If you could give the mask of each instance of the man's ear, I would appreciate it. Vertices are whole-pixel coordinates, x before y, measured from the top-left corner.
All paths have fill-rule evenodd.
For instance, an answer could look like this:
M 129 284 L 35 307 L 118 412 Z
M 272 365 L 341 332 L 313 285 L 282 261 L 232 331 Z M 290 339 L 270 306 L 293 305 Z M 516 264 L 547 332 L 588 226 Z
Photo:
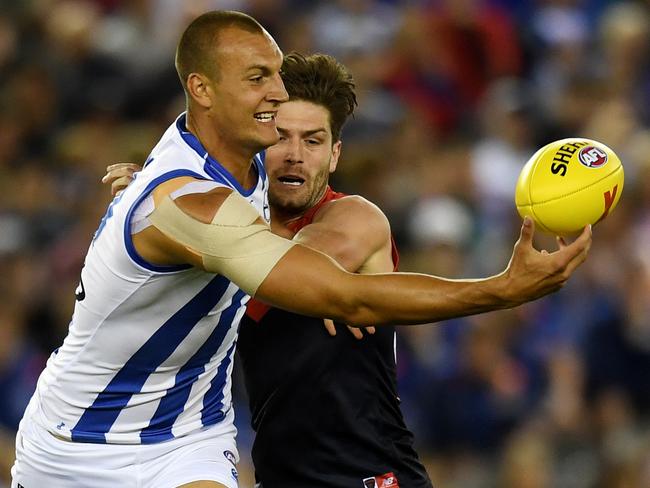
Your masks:
M 187 79 L 187 90 L 191 98 L 200 106 L 207 109 L 211 108 L 212 104 L 212 100 L 210 96 L 210 90 L 211 92 L 209 81 L 207 77 L 198 73 L 190 73 Z
M 341 150 L 342 143 L 341 139 L 332 145 L 332 154 L 329 165 L 329 172 L 332 173 L 336 170 Z

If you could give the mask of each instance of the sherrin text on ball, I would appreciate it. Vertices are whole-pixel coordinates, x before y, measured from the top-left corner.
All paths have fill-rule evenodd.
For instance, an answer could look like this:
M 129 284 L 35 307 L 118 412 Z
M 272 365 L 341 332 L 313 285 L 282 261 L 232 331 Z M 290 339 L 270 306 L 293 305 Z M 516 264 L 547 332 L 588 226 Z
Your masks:
M 595 224 L 609 215 L 617 205 L 622 193 L 624 182 L 624 171 L 620 160 L 610 148 L 597 141 L 581 138 L 567 138 L 550 143 L 541 148 L 530 158 L 521 171 L 516 187 L 515 198 L 517 210 L 522 217 L 530 216 L 541 231 L 558 235 L 565 235 L 577 232 L 589 224 Z

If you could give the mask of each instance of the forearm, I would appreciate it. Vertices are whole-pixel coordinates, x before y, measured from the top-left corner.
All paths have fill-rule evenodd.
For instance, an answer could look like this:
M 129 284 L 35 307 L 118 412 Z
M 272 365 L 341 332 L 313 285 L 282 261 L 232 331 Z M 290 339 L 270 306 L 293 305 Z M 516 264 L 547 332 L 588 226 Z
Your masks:
M 358 275 L 345 272 L 324 254 L 296 245 L 287 258 L 280 261 L 258 290 L 258 297 L 274 305 L 300 314 L 332 318 L 353 325 L 412 324 L 433 322 L 463 315 L 468 315 L 513 306 L 518 304 L 507 298 L 502 276 L 479 280 L 448 280 L 426 275 L 406 273 L 390 273 L 374 275 Z
M 507 298 L 504 282 L 501 276 L 472 280 L 452 280 L 426 275 L 406 273 L 391 273 L 382 275 L 371 275 L 359 276 L 359 286 L 364 293 L 350 295 L 350 309 L 345 311 L 347 323 L 356 325 L 363 324 L 413 324 L 428 323 L 510 307 L 518 305 L 515 301 Z

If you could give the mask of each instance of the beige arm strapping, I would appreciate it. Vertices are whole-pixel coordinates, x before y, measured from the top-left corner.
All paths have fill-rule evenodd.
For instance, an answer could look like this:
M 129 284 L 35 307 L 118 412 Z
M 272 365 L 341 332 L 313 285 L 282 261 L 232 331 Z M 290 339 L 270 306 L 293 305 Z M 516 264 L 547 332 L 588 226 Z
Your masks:
M 208 271 L 226 276 L 243 290 L 252 296 L 277 263 L 295 243 L 272 234 L 269 225 L 259 222 L 260 216 L 252 205 L 237 193 L 233 192 L 224 201 L 209 224 L 201 222 L 183 212 L 169 196 L 165 197 L 150 215 L 150 220 L 154 226 L 169 238 L 181 244 L 193 252 L 201 256 L 204 268 Z

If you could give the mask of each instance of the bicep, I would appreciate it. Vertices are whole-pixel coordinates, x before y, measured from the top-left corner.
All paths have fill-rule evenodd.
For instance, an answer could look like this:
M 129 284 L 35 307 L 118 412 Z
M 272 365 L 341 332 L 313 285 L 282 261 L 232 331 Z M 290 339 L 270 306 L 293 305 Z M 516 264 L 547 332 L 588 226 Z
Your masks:
M 193 185 L 211 183 L 204 180 L 198 180 L 192 177 L 180 177 L 163 182 L 155 188 L 147 198 L 143 199 L 134 209 L 130 227 L 132 234 L 132 242 L 138 254 L 147 261 L 156 265 L 171 265 L 188 264 L 201 268 L 201 263 L 196 254 L 173 238 L 160 231 L 151 221 L 151 214 L 155 212 L 156 208 L 166 197 Z M 106 170 L 112 172 L 117 166 L 118 170 L 122 165 L 113 165 Z M 214 189 L 214 185 L 206 190 Z
M 174 200 L 167 195 L 156 201 L 156 208 L 150 217 L 152 223 L 173 245 L 180 245 L 195 257 L 193 264 L 209 272 L 223 275 L 252 296 L 260 284 L 277 262 L 295 243 L 274 235 L 253 206 L 237 193 L 221 191 L 198 196 L 191 195 Z

